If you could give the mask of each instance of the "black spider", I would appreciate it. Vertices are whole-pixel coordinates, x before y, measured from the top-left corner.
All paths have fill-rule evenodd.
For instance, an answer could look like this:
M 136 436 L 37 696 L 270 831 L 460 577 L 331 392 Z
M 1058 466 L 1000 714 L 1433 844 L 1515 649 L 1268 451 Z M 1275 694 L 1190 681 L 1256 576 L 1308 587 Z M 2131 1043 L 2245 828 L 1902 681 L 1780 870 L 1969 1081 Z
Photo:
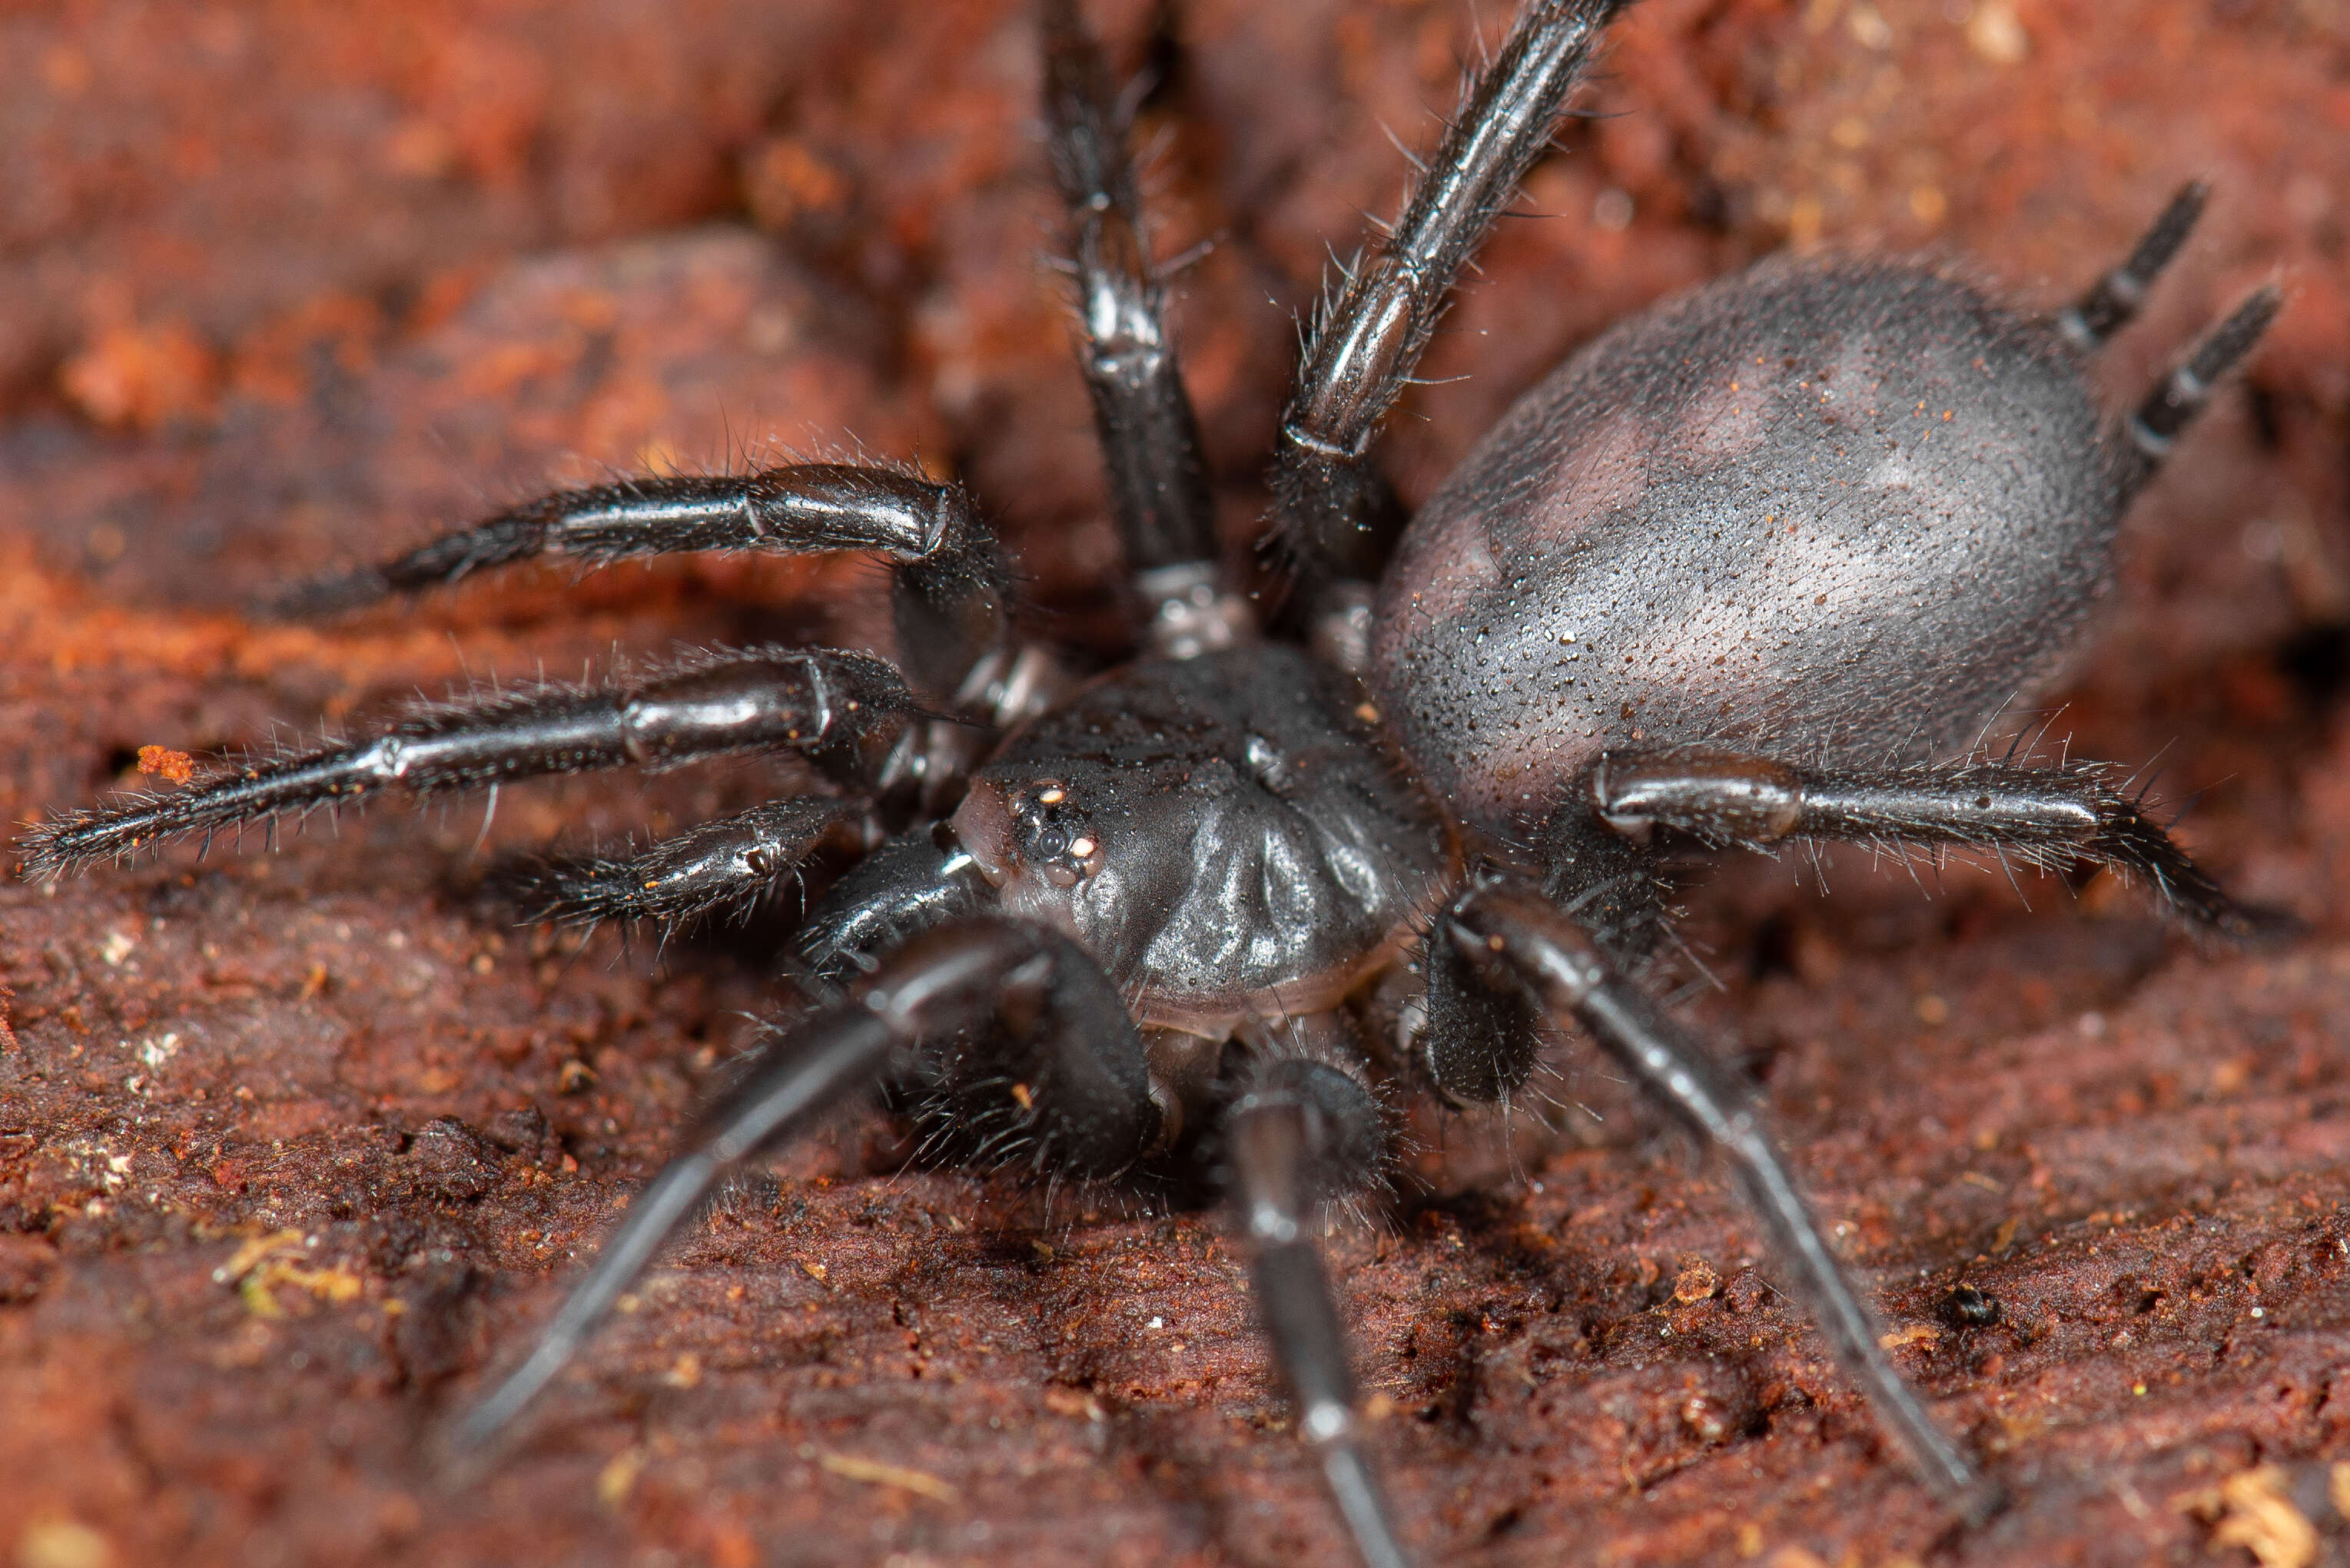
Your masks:
M 2104 584 L 2122 510 L 2279 306 L 2273 289 L 2249 298 L 2126 420 L 2106 421 L 2086 394 L 2083 369 L 2184 241 L 2203 200 L 2190 185 L 2119 267 L 2053 318 L 2019 317 L 1948 275 L 1879 262 L 1770 263 L 1621 324 L 1526 396 L 1404 528 L 1369 453 L 1464 265 L 1548 140 L 1619 0 L 1530 0 L 1418 181 L 1404 214 L 1316 319 L 1280 431 L 1273 539 L 1294 583 L 1293 609 L 1268 629 L 1220 574 L 1194 421 L 1170 347 L 1115 96 L 1071 0 L 1046 0 L 1045 100 L 1055 173 L 1071 212 L 1082 353 L 1149 658 L 1086 680 L 1014 630 L 996 549 L 962 491 L 897 469 L 805 463 L 739 476 L 647 480 L 555 494 L 293 599 L 310 612 L 359 605 L 542 554 L 595 562 L 683 550 L 872 551 L 892 563 L 899 657 L 779 647 L 698 654 L 630 685 L 543 687 L 421 711 L 372 737 L 238 767 L 192 788 L 56 817 L 26 839 L 29 874 L 48 877 L 174 838 L 373 796 L 487 786 L 509 778 L 760 751 L 798 751 L 848 793 L 777 800 L 619 857 L 548 865 L 523 890 L 540 918 L 684 920 L 752 902 L 828 844 L 869 850 L 818 902 L 798 938 L 810 1002 L 702 1118 L 524 1361 L 463 1423 L 460 1440 L 479 1445 L 509 1425 L 727 1169 L 885 1079 L 942 1152 L 1082 1179 L 1206 1177 L 1230 1189 L 1274 1355 L 1360 1555 L 1375 1565 L 1405 1561 L 1361 1453 L 1344 1337 L 1309 1231 L 1316 1205 L 1378 1183 L 1389 1161 L 1391 1085 L 1463 1103 L 1504 1101 L 1530 1078 L 1544 1032 L 1572 1023 L 1726 1158 L 1836 1353 L 1933 1488 L 1971 1519 L 1996 1495 L 1894 1371 L 1742 1085 L 1635 982 L 1664 933 L 1674 864 L 1686 852 L 1855 838 L 1908 851 L 1967 846 L 2060 870 L 2097 864 L 2147 879 L 2190 926 L 2241 936 L 2256 928 L 2099 765 L 2033 766 L 1967 752 L 2012 692 L 2043 673 Z

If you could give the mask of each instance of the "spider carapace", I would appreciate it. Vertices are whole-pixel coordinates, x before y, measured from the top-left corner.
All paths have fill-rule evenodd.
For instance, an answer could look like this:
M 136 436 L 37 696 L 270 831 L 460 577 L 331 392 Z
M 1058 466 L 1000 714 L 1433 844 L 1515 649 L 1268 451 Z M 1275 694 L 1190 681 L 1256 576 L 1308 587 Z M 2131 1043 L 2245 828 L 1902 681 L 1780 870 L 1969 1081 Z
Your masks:
M 2188 237 L 2204 192 L 2185 189 L 2128 257 L 2053 317 L 2015 313 L 1950 275 L 1878 260 L 1773 261 L 1620 324 L 1530 391 L 1397 537 L 1372 449 L 1464 265 L 1549 140 L 1622 0 L 1528 0 L 1415 182 L 1404 212 L 1315 319 L 1280 429 L 1269 543 L 1291 585 L 1287 610 L 1266 627 L 1220 558 L 1194 420 L 1176 365 L 1115 92 L 1071 0 L 1045 3 L 1045 121 L 1073 246 L 1079 347 L 1127 556 L 1142 660 L 1091 676 L 1015 629 L 1003 562 L 966 493 L 899 468 L 802 463 L 739 475 L 644 480 L 552 495 L 292 598 L 314 613 L 432 587 L 529 556 L 601 561 L 681 550 L 870 551 L 891 564 L 897 655 L 781 647 L 699 654 L 629 684 L 536 688 L 419 711 L 373 735 L 227 770 L 192 787 L 57 816 L 26 839 L 30 873 L 48 877 L 176 837 L 392 793 L 425 794 L 537 774 L 788 750 L 824 768 L 839 792 L 779 799 L 620 857 L 550 863 L 522 891 L 536 918 L 684 920 L 755 900 L 826 844 L 869 850 L 819 898 L 797 940 L 805 997 L 639 1199 L 532 1351 L 461 1422 L 463 1444 L 502 1434 L 725 1173 L 845 1100 L 889 1084 L 896 1105 L 966 1160 L 1087 1179 L 1180 1178 L 1228 1193 L 1274 1355 L 1355 1547 L 1373 1565 L 1407 1556 L 1362 1449 L 1346 1337 L 1312 1234 L 1316 1209 L 1386 1179 L 1396 1094 L 1503 1102 L 1533 1075 L 1544 1035 L 1577 1031 L 1724 1158 L 1827 1341 L 1929 1486 L 1978 1520 L 1997 1493 L 1894 1369 L 1744 1085 L 1637 982 L 1663 930 L 1677 857 L 1834 838 L 1982 849 L 2059 868 L 2100 863 L 2147 880 L 2183 922 L 2227 933 L 2254 925 L 2098 765 L 2033 766 L 1968 751 L 2002 703 L 2045 674 L 2103 587 L 2123 509 L 2279 306 L 2265 288 L 2208 333 L 2134 412 L 2108 418 L 2088 394 L 2085 369 Z

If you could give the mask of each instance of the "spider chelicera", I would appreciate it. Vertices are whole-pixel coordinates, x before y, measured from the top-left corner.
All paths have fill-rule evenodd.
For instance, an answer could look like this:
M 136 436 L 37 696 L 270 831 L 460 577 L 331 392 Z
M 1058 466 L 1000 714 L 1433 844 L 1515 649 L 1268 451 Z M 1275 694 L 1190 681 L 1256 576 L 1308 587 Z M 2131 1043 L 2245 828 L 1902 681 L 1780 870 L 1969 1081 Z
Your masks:
M 1371 455 L 1468 259 L 1544 147 L 1621 0 L 1532 0 L 1475 83 L 1391 233 L 1354 268 L 1314 324 L 1281 428 L 1269 538 L 1291 592 L 1267 615 L 1221 573 L 1197 432 L 1170 345 L 1115 93 L 1070 0 L 1048 0 L 1043 26 L 1051 162 L 1071 217 L 1080 344 L 1147 658 L 1089 678 L 1015 628 L 1004 565 L 962 489 L 892 467 L 805 462 L 737 475 L 639 480 L 548 495 L 369 569 L 296 591 L 286 608 L 328 613 L 541 556 L 594 563 L 686 550 L 871 551 L 891 564 L 897 655 L 789 647 L 700 652 L 626 683 L 531 687 L 420 711 L 372 735 L 235 767 L 191 787 L 54 817 L 24 841 L 30 874 L 52 876 L 169 840 L 394 793 L 427 794 L 543 774 L 791 751 L 828 774 L 840 792 L 776 799 L 625 855 L 549 863 L 519 889 L 539 919 L 687 921 L 744 905 L 827 848 L 861 851 L 804 922 L 795 956 L 809 1004 L 769 1039 L 642 1194 L 533 1351 L 461 1423 L 463 1446 L 501 1436 L 727 1172 L 881 1082 L 941 1155 L 1054 1176 L 1221 1187 L 1249 1249 L 1256 1307 L 1335 1501 L 1367 1563 L 1406 1561 L 1363 1450 L 1347 1344 L 1311 1231 L 1320 1205 L 1379 1185 L 1391 1164 L 1390 1095 L 1503 1103 L 1528 1083 L 1548 1034 L 1579 1031 L 1725 1158 L 1825 1338 L 1929 1483 L 1970 1519 L 1994 1507 L 1992 1489 L 1896 1372 L 1743 1086 L 1639 985 L 1666 930 L 1673 867 L 1690 851 L 1842 840 L 1978 849 L 2057 869 L 2104 865 L 2149 882 L 2182 921 L 2223 935 L 2257 929 L 2103 767 L 2029 765 L 1967 752 L 2012 693 L 2047 670 L 2104 582 L 2121 512 L 2279 306 L 2262 289 L 2211 330 L 2130 415 L 2109 421 L 2088 398 L 2083 369 L 2188 237 L 2204 193 L 2183 191 L 2127 258 L 2053 317 L 2018 316 L 1945 275 L 1874 261 L 1768 264 L 1622 324 L 1526 396 L 1407 526 Z

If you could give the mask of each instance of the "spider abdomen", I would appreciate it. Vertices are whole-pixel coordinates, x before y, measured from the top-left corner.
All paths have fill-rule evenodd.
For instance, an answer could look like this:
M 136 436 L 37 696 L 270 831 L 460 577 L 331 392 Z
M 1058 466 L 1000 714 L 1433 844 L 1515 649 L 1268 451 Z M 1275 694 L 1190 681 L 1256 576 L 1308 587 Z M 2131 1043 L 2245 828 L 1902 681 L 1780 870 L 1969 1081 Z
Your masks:
M 2044 676 L 2110 571 L 2109 552 L 2123 491 L 2110 441 L 2074 355 L 2047 323 L 2008 312 L 1963 282 L 1905 265 L 1851 262 L 1770 264 L 1674 300 L 1602 336 L 1525 395 L 1451 476 L 1407 531 L 1375 609 L 1370 679 L 1391 723 L 1432 784 L 1471 820 L 1503 833 L 1538 824 L 1602 750 L 1633 744 L 1729 743 L 1752 749 L 1791 737 L 1823 761 L 1873 763 L 1964 747 L 2001 704 Z

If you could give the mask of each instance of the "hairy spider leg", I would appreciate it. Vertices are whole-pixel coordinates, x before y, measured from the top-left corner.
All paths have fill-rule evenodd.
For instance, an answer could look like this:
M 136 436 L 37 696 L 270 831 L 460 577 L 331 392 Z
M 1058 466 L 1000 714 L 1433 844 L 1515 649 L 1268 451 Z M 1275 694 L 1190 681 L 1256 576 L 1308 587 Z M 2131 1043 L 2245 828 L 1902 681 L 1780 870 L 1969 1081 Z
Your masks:
M 2204 209 L 2210 190 L 2207 182 L 2197 179 L 2182 186 L 2124 261 L 2054 317 L 2058 328 L 2074 346 L 2086 352 L 2101 347 L 2137 315 L 2147 292 L 2158 275 L 2182 247 Z
M 1979 1525 L 1998 1511 L 2001 1499 L 1934 1419 L 1883 1351 L 1876 1324 L 1829 1249 L 1749 1093 L 1641 989 L 1628 981 L 1589 932 L 1534 888 L 1512 877 L 1487 882 L 1462 896 L 1444 917 L 1433 940 L 1451 945 L 1485 986 L 1516 989 L 1555 1024 L 1573 1020 L 1627 1071 L 1644 1092 L 1723 1158 L 1836 1356 L 1935 1490 L 1963 1517 Z
M 1150 587 L 1179 568 L 1213 587 L 1218 565 L 1212 500 L 1201 455 L 1196 415 L 1180 378 L 1174 345 L 1165 325 L 1165 293 L 1154 260 L 1128 147 L 1129 129 L 1097 42 L 1082 22 L 1076 0 L 1046 0 L 1043 18 L 1043 104 L 1052 172 L 1069 213 L 1078 359 L 1092 401 L 1114 514 L 1145 610 L 1159 609 Z
M 1281 422 L 1273 482 L 1276 506 L 1270 543 L 1296 568 L 1319 578 L 1374 577 L 1402 519 L 1370 455 L 1383 419 L 1411 376 L 1447 305 L 1452 285 L 1552 137 L 1606 26 L 1630 0 L 1529 0 L 1492 62 L 1468 88 L 1436 152 L 1414 184 L 1399 223 L 1349 269 L 1338 296 L 1316 314 Z
M 993 898 L 973 858 L 951 836 L 920 826 L 888 840 L 845 871 L 810 913 L 795 937 L 796 956 L 808 979 L 820 986 L 838 986 L 872 966 L 870 955 L 889 950 L 927 928 L 978 913 Z
M 1325 1482 L 1366 1568 L 1404 1568 L 1409 1560 L 1397 1540 L 1381 1491 L 1357 1441 L 1361 1425 L 1347 1338 L 1309 1224 L 1326 1199 L 1362 1189 L 1386 1163 L 1388 1135 L 1375 1101 L 1359 1081 L 1335 1065 L 1291 1057 L 1262 1062 L 1249 1085 L 1222 1115 L 1232 1203 L 1249 1248 L 1253 1300 L 1296 1411 L 1298 1428 L 1317 1457 Z
M 1346 1014 L 1322 1012 L 1288 1020 L 1282 1030 L 1253 1042 L 1240 1090 L 1218 1110 L 1211 1133 L 1187 1146 L 1211 1181 L 1227 1187 L 1256 1279 L 1255 1301 L 1278 1373 L 1296 1399 L 1300 1426 L 1360 1556 L 1378 1568 L 1403 1563 L 1376 1480 L 1361 1450 L 1346 1339 L 1305 1219 L 1324 1202 L 1382 1186 L 1393 1161 L 1388 1129 L 1367 1085 L 1367 1058 Z M 995 1066 L 989 1044 L 953 1043 L 922 1053 L 892 1078 L 898 1104 L 915 1119 L 925 1157 L 983 1167 L 1014 1165 L 1098 1177 L 1124 1168 L 1133 1147 L 1121 1141 L 1099 1155 L 1072 1158 L 1066 1138 L 1037 1127 L 1036 1113 L 1066 1104 L 1066 1090 L 1033 1074 L 1014 1080 Z M 801 957 L 817 985 L 842 983 L 872 961 L 861 954 L 899 948 L 928 927 L 968 919 L 984 895 L 971 856 L 934 835 L 912 832 L 893 839 L 846 873 L 802 931 Z M 1179 1125 L 1153 1107 L 1149 1155 L 1167 1154 Z M 1114 995 L 1100 1005 L 1116 1010 L 1120 1032 L 1132 1031 Z M 1070 1009 L 1073 1023 L 1097 1015 Z M 1148 1098 L 1148 1082 L 1129 1091 Z
M 1993 759 L 1867 769 L 1805 767 L 1731 752 L 1681 751 L 1610 755 L 1591 772 L 1589 802 L 1565 808 L 1587 810 L 1617 835 L 1644 845 L 1659 826 L 1690 836 L 1716 848 L 1742 847 L 1766 852 L 1786 840 L 1827 839 L 1880 843 L 1902 853 L 1920 845 L 1981 849 L 2062 874 L 2084 861 L 2150 883 L 2170 912 L 2191 927 L 2235 937 L 2254 936 L 2268 919 L 2233 901 L 2146 812 L 2142 799 L 2116 784 L 2113 767 L 2091 762 L 2037 768 Z
M 2125 422 L 2134 457 L 2124 475 L 2124 494 L 2134 493 L 2153 477 L 2176 439 L 2207 404 L 2219 381 L 2251 352 L 2282 307 L 2282 293 L 2272 283 L 2249 295 L 2230 316 L 2207 333 Z
M 863 652 L 775 648 L 686 658 L 640 681 L 588 686 L 541 682 L 415 709 L 372 735 L 244 763 L 190 789 L 135 795 L 122 804 L 77 811 L 37 824 L 23 838 L 27 876 L 45 878 L 198 832 L 207 834 L 328 806 L 357 805 L 387 790 L 415 795 L 490 787 L 511 780 L 630 766 L 661 767 L 734 753 L 798 751 L 852 784 L 870 775 L 920 707 L 890 663 Z
M 2101 765 L 2042 769 L 1982 759 L 1936 767 L 1817 770 L 1731 753 L 1684 750 L 1614 754 L 1589 771 L 1585 796 L 1565 800 L 1545 824 L 1538 851 L 1547 872 L 1540 898 L 1513 880 L 1467 895 L 1429 945 L 1428 1017 L 1415 1064 L 1436 1092 L 1460 1101 L 1502 1101 L 1533 1075 L 1545 1023 L 1576 1019 L 1703 1136 L 1731 1155 L 1742 1187 L 1809 1287 L 1814 1312 L 1838 1353 L 1937 1486 L 1973 1516 L 1990 1497 L 1891 1368 L 1765 1136 L 1724 1078 L 1623 973 L 1651 952 L 1664 931 L 1670 885 L 1651 839 L 1659 826 L 1726 848 L 1817 836 L 1977 847 L 2057 867 L 2086 860 L 2153 882 L 2175 914 L 2198 929 L 2243 938 L 2281 929 L 2282 918 L 2232 902 Z M 2274 288 L 2262 288 L 2208 336 L 2131 421 L 2137 461 L 2117 477 L 2122 500 L 2152 474 L 2158 453 L 2207 401 L 2211 384 L 2247 354 L 2280 304 Z M 2148 279 L 2181 244 L 2201 200 L 2192 188 L 2176 200 L 2121 270 Z
M 1006 637 L 1006 582 L 993 536 L 963 489 L 897 469 L 833 463 L 783 465 L 747 474 L 644 478 L 556 493 L 449 534 L 388 562 L 294 588 L 269 607 L 287 617 L 328 614 L 459 580 L 486 568 L 549 556 L 600 566 L 626 559 L 701 551 L 745 550 L 789 555 L 867 550 L 891 564 L 899 658 L 916 687 L 934 698 L 951 697 Z
M 1140 1154 L 1158 1130 L 1158 1111 L 1147 1092 L 1140 1040 L 1109 981 L 1082 950 L 1056 933 L 1000 919 L 977 917 L 934 927 L 886 954 L 840 1001 L 809 1015 L 769 1043 L 735 1084 L 709 1106 L 674 1159 L 643 1190 L 522 1362 L 456 1423 L 450 1446 L 460 1454 L 479 1450 L 500 1438 L 573 1357 L 615 1302 L 676 1232 L 694 1219 L 722 1177 L 763 1148 L 808 1130 L 826 1112 L 870 1091 L 896 1058 L 944 1044 L 960 1053 L 972 1079 L 1024 1088 L 1011 1101 L 1037 1125 L 1037 1139 L 1063 1167 L 1090 1177 L 1114 1175 Z M 1025 1029 L 988 1031 L 991 1022 L 1014 1013 L 1031 1021 Z
M 656 920 L 669 927 L 690 926 L 721 913 L 746 911 L 785 875 L 795 869 L 829 841 L 852 836 L 858 847 L 872 843 L 879 833 L 870 805 L 859 800 L 801 795 L 775 800 L 738 814 L 698 824 L 624 857 L 599 855 L 550 857 L 507 879 L 505 888 L 526 920 L 593 926 L 607 920 Z

